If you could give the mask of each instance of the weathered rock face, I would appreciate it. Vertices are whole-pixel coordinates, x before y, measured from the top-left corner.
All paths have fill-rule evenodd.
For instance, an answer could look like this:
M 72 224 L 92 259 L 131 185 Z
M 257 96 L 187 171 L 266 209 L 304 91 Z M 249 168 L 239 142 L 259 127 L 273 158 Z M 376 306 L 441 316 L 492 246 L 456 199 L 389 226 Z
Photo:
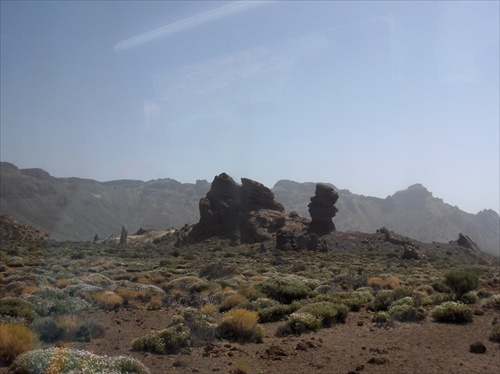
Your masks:
M 335 230 L 335 226 L 332 219 L 339 210 L 334 205 L 337 201 L 339 196 L 331 187 L 321 184 L 317 184 L 316 187 L 315 196 L 311 197 L 311 201 L 308 206 L 312 221 L 311 222 L 308 231 L 312 233 L 322 234 L 326 234 Z
M 479 247 L 475 242 L 470 239 L 470 237 L 462 233 L 459 233 L 459 238 L 456 243 L 460 246 L 470 249 L 475 252 L 477 253 L 481 252 Z
M 271 239 L 275 233 L 285 225 L 290 216 L 284 212 L 283 206 L 275 201 L 273 192 L 260 183 L 246 178 L 242 178 L 242 185 L 238 185 L 229 175 L 223 173 L 215 177 L 210 190 L 205 197 L 200 200 L 200 221 L 193 228 L 189 235 L 190 239 L 199 240 L 214 236 L 230 237 L 236 244 L 240 242 L 261 242 Z

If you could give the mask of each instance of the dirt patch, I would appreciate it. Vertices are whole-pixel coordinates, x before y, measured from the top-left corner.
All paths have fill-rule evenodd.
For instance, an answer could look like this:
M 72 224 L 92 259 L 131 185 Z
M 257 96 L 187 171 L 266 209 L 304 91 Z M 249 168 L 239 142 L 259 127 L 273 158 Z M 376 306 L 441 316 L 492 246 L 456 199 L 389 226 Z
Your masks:
M 171 313 L 165 310 L 155 311 L 143 309 L 123 309 L 116 312 L 96 311 L 88 317 L 107 326 L 105 337 L 86 343 L 74 343 L 74 347 L 82 348 L 97 354 L 115 355 L 128 354 L 140 360 L 149 367 L 152 373 L 210 373 L 214 372 L 229 373 L 266 373 L 287 374 L 291 372 L 315 373 L 496 373 L 500 368 L 500 345 L 487 340 L 495 313 L 489 310 L 483 315 L 475 316 L 472 323 L 465 325 L 443 324 L 435 323 L 429 318 L 422 323 L 398 323 L 390 327 L 376 327 L 371 321 L 371 313 L 364 311 L 349 314 L 347 322 L 318 332 L 280 338 L 273 336 L 279 323 L 263 324 L 265 335 L 263 344 L 241 344 L 218 341 L 195 348 L 187 348 L 173 356 L 131 351 L 131 340 L 155 330 L 165 328 L 171 319 Z M 480 355 L 469 352 L 469 346 L 478 340 L 486 346 L 486 352 Z

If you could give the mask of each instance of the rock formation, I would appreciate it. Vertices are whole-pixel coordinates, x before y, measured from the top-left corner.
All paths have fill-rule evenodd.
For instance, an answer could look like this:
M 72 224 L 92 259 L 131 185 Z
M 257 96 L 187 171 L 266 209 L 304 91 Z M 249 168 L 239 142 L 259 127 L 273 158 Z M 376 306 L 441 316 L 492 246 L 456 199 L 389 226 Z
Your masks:
M 222 173 L 214 178 L 209 192 L 199 202 L 200 216 L 199 222 L 190 229 L 184 230 L 184 234 L 177 243 L 181 244 L 190 241 L 199 241 L 214 236 L 230 238 L 235 245 L 242 242 L 249 243 L 257 243 L 272 239 L 277 231 L 288 225 L 299 225 L 302 229 L 306 225 L 304 219 L 295 214 L 286 214 L 282 205 L 276 202 L 272 191 L 260 183 L 243 177 L 239 186 L 228 174 Z
M 332 188 L 323 184 L 317 184 L 316 187 L 315 196 L 311 197 L 311 201 L 308 207 L 312 219 L 308 230 L 310 233 L 325 234 L 329 233 L 335 230 L 335 226 L 332 219 L 339 210 L 334 205 L 337 201 L 339 196 Z
M 450 241 L 449 244 L 455 244 L 463 248 L 463 249 L 475 254 L 480 254 L 481 250 L 477 244 L 473 241 L 470 238 L 470 237 L 462 233 L 459 233 L 459 237 L 458 240 L 454 241 Z

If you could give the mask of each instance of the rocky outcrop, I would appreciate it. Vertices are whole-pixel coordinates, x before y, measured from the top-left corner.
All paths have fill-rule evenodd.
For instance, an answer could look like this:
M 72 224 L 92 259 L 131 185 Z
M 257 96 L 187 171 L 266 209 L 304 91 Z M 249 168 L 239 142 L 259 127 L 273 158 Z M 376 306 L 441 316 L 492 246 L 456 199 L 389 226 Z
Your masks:
M 228 174 L 222 173 L 214 178 L 209 192 L 200 201 L 199 207 L 200 211 L 200 220 L 190 231 L 184 230 L 184 234 L 178 243 L 203 240 L 213 236 L 230 238 L 234 244 L 243 243 L 257 243 L 272 239 L 277 231 L 287 226 L 299 225 L 302 230 L 305 225 L 304 219 L 293 213 L 285 213 L 283 206 L 275 201 L 273 192 L 260 183 L 243 177 L 239 186 Z
M 36 228 L 24 224 L 18 221 L 14 218 L 5 214 L 0 214 L 0 244 L 4 245 L 9 242 L 15 242 L 19 244 L 34 243 L 45 243 L 49 240 L 49 236 L 44 232 Z
M 478 245 L 473 241 L 466 235 L 462 233 L 459 233 L 459 237 L 456 243 L 460 246 L 471 250 L 476 253 L 478 253 L 481 251 Z
M 308 206 L 311 217 L 311 222 L 308 230 L 310 233 L 325 234 L 329 233 L 335 230 L 335 226 L 332 219 L 339 210 L 334 205 L 337 201 L 339 196 L 334 190 L 333 188 L 323 184 L 317 184 L 316 187 L 315 196 L 311 197 L 311 201 Z
M 412 246 L 406 246 L 405 244 L 404 249 L 401 258 L 407 260 L 413 259 L 418 260 L 422 259 L 422 256 L 418 249 Z
M 309 212 L 311 216 L 311 220 L 306 231 L 291 230 L 280 230 L 276 236 L 276 249 L 285 250 L 318 250 L 323 251 L 327 249 L 327 244 L 321 237 L 335 231 L 335 226 L 332 219 L 338 211 L 334 205 L 339 197 L 332 187 L 322 184 L 316 184 L 315 196 L 311 197 L 309 206 Z

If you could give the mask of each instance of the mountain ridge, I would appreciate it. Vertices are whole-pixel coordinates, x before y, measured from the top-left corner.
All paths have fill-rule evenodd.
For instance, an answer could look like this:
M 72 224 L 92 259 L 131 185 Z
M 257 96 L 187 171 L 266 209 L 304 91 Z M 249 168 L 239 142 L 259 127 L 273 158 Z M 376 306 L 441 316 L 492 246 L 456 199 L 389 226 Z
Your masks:
M 124 224 L 132 231 L 144 227 L 167 228 L 174 227 L 179 228 L 186 224 L 193 224 L 199 220 L 198 202 L 210 190 L 210 183 L 205 180 L 198 180 L 194 183 L 182 183 L 169 178 L 146 181 L 125 179 L 102 182 L 75 177 L 63 178 L 54 177 L 44 170 L 39 168 L 21 169 L 10 163 L 0 161 L 0 213 L 8 214 L 28 224 L 42 229 L 58 240 L 91 240 L 96 233 L 100 237 L 116 234 Z M 334 220 L 337 229 L 341 231 L 353 231 L 372 232 L 383 226 L 402 234 L 426 242 L 446 242 L 456 239 L 460 231 L 466 233 L 487 253 L 499 255 L 499 226 L 500 218 L 494 210 L 486 209 L 475 214 L 464 212 L 436 197 L 421 184 L 417 183 L 384 198 L 358 195 L 329 183 L 323 183 L 334 188 L 340 196 L 336 205 L 339 211 Z M 307 206 L 316 186 L 313 182 L 302 183 L 284 179 L 278 181 L 271 190 L 287 212 L 295 211 L 304 217 L 309 217 Z

